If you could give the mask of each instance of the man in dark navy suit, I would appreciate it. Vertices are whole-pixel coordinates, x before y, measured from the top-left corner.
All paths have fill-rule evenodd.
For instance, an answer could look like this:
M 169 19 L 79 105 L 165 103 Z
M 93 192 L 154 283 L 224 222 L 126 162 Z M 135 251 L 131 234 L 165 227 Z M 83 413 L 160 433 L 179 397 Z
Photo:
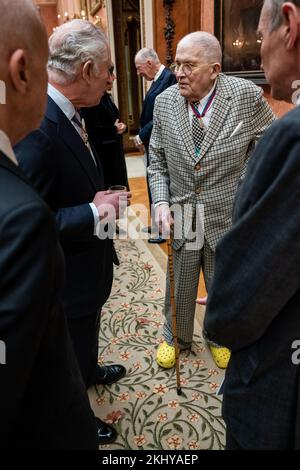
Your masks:
M 112 186 L 121 185 L 129 187 L 126 163 L 123 146 L 123 135 L 127 130 L 127 125 L 120 121 L 120 116 L 119 111 L 112 98 L 110 93 L 113 86 L 113 82 L 116 78 L 114 70 L 114 65 L 112 64 L 109 71 L 110 77 L 107 83 L 107 88 L 106 92 L 102 98 L 99 105 L 82 109 L 81 113 L 85 121 L 86 127 L 90 140 L 95 148 L 100 158 L 104 174 L 105 186 L 107 189 Z
M 81 107 L 88 107 L 98 104 L 106 89 L 111 64 L 110 53 L 106 37 L 102 31 L 87 21 L 75 20 L 61 26 L 51 37 L 49 42 L 50 54 L 48 65 L 49 81 L 47 110 L 39 130 L 31 134 L 17 146 L 16 153 L 20 165 L 55 214 L 66 262 L 66 278 L 64 290 L 64 306 L 75 350 L 83 378 L 87 387 L 93 384 L 111 384 L 125 375 L 126 371 L 122 365 L 99 366 L 97 362 L 98 358 L 98 339 L 101 309 L 110 294 L 113 275 L 113 261 L 117 262 L 112 240 L 104 238 L 107 221 L 111 217 L 116 217 L 118 210 L 120 193 L 108 194 L 104 190 L 104 180 L 100 160 L 88 140 L 79 111 Z M 99 443 L 104 444 L 111 442 L 116 439 L 116 432 L 112 427 L 98 420 Z M 130 197 L 130 193 L 125 193 L 126 201 Z
M 175 75 L 161 63 L 155 50 L 148 48 L 142 48 L 136 55 L 135 62 L 137 74 L 148 81 L 153 81 L 153 82 L 145 98 L 140 119 L 140 129 L 139 133 L 135 138 L 135 144 L 140 151 L 146 154 L 147 162 L 147 169 L 149 165 L 149 154 L 148 150 L 153 126 L 153 111 L 156 97 L 166 89 L 173 85 L 177 82 Z M 157 236 L 148 240 L 151 243 L 160 243 L 164 241 L 160 236 Z M 147 178 L 147 183 L 150 211 L 152 206 L 152 199 Z M 151 227 L 148 227 L 148 228 L 151 233 Z
M 0 0 L 1 21 L 0 38 L 0 77 L 6 85 L 6 105 L 0 105 L 0 341 L 5 344 L 6 360 L 0 366 L 0 448 L 7 450 L 96 450 L 98 446 L 95 422 L 75 356 L 62 306 L 62 292 L 64 280 L 64 260 L 53 215 L 19 167 L 12 146 L 40 125 L 46 105 L 48 44 L 46 31 L 36 7 L 31 0 Z
M 224 384 L 223 413 L 227 429 L 227 450 L 300 450 L 300 385 L 299 352 L 300 326 L 299 315 L 300 303 L 300 103 L 298 86 L 300 73 L 300 0 L 265 0 L 261 14 L 259 29 L 262 42 L 261 47 L 262 64 L 273 98 L 297 104 L 296 108 L 274 123 L 265 133 L 258 143 L 251 159 L 235 205 L 233 226 L 217 247 L 214 279 L 209 293 L 204 325 L 208 338 L 231 349 L 232 353 Z

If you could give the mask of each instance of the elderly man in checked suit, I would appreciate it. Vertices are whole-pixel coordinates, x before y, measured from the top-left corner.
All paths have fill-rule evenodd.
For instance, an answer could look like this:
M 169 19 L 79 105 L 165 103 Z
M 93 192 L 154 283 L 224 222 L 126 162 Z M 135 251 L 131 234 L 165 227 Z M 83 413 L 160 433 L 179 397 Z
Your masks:
M 175 233 L 173 245 L 178 338 L 180 350 L 191 348 L 193 337 L 195 306 L 200 270 L 202 267 L 207 291 L 213 276 L 215 246 L 231 226 L 233 204 L 239 181 L 244 175 L 248 160 L 255 143 L 274 119 L 272 111 L 262 96 L 262 90 L 249 81 L 220 74 L 222 54 L 219 42 L 213 35 L 203 32 L 195 32 L 184 37 L 178 44 L 174 67 L 177 76 L 178 84 L 169 88 L 157 98 L 154 111 L 154 123 L 150 146 L 150 165 L 148 172 L 151 191 L 156 210 L 156 218 L 161 230 L 167 230 L 171 220 L 171 206 L 175 204 L 185 210 L 185 228 L 179 235 Z M 165 306 L 164 342 L 160 346 L 157 353 L 157 362 L 164 368 L 172 367 L 175 362 L 175 352 L 171 324 L 171 314 L 169 280 L 167 275 L 167 288 Z M 212 343 L 210 347 L 214 360 L 219 367 L 226 368 L 230 357 L 230 351 Z M 196 245 L 191 243 L 190 234 L 195 229 L 197 216 L 203 211 L 204 218 L 203 236 L 198 236 Z

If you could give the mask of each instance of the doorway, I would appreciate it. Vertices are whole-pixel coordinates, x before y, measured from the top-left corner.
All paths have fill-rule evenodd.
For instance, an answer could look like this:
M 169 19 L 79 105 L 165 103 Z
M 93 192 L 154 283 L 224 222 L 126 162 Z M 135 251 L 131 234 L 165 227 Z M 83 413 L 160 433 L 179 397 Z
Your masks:
M 127 124 L 128 128 L 128 132 L 123 135 L 124 148 L 126 152 L 136 151 L 133 141 L 133 137 L 138 133 L 139 127 L 139 122 L 143 99 L 142 81 L 137 76 L 134 60 L 136 52 L 141 48 L 141 23 L 140 4 L 139 0 L 113 0 L 113 4 L 112 13 L 113 17 L 116 70 L 117 76 L 118 100 L 121 121 Z

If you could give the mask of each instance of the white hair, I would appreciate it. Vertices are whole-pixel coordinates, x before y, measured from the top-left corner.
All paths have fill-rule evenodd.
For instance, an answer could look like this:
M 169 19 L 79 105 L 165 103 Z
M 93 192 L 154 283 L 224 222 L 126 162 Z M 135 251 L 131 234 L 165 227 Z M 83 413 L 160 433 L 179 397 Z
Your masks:
M 271 32 L 279 28 L 283 21 L 282 9 L 282 6 L 287 0 L 265 0 L 265 4 L 270 7 L 270 18 L 269 31 Z M 300 7 L 300 0 L 289 0 L 292 3 L 298 7 Z
M 99 73 L 99 66 L 109 60 L 109 48 L 107 38 L 104 32 L 88 21 L 84 20 L 73 20 L 59 27 L 52 35 L 49 40 L 49 44 L 50 54 L 48 64 L 49 77 L 57 83 L 62 84 L 72 83 L 76 79 L 81 65 L 90 60 L 93 64 L 93 73 L 97 76 Z
M 198 31 L 189 34 L 182 38 L 179 42 L 177 47 L 184 46 L 182 47 L 190 46 L 199 49 L 199 53 L 208 63 L 213 62 L 222 63 L 222 52 L 220 44 L 217 38 L 213 35 L 207 32 Z
M 149 60 L 150 60 L 157 64 L 160 63 L 160 59 L 159 59 L 158 55 L 154 49 L 148 48 L 144 48 L 140 50 L 136 53 L 135 60 L 136 62 L 137 60 L 143 63 L 145 63 Z

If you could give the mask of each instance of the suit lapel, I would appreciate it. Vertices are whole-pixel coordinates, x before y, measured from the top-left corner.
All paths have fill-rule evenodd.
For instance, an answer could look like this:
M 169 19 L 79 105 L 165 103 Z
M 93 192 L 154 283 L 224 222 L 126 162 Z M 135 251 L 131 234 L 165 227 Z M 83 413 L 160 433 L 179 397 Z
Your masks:
M 48 96 L 48 106 L 45 117 L 57 123 L 58 134 L 70 150 L 80 163 L 83 169 L 89 178 L 95 189 L 97 192 L 103 183 L 102 176 L 98 172 L 98 170 L 88 149 L 76 130 L 65 115 L 52 99 Z
M 198 160 L 195 151 L 195 146 L 192 135 L 192 131 L 189 117 L 188 108 L 188 104 L 185 98 L 179 94 L 177 99 L 177 103 L 175 106 L 175 113 L 177 124 L 177 128 L 182 137 L 182 141 L 183 141 L 190 156 L 196 161 Z
M 145 97 L 144 103 L 145 101 L 145 104 L 151 94 L 158 88 L 160 84 L 163 80 L 165 77 L 167 69 L 165 68 L 162 73 L 157 80 L 152 82 L 152 84 Z
M 144 103 L 143 107 L 144 106 L 146 105 L 148 100 L 150 96 L 157 86 L 157 82 L 153 82 L 145 97 Z
M 9 159 L 4 153 L 0 151 L 0 165 L 16 175 L 27 184 L 33 188 L 33 186 L 29 179 L 26 176 L 22 171 L 19 166 L 18 166 Z
M 209 125 L 204 138 L 201 150 L 200 158 L 202 159 L 213 144 L 217 138 L 223 126 L 230 108 L 231 91 L 228 87 L 224 82 L 222 75 L 220 75 L 218 81 L 216 94 L 213 105 L 213 109 Z

